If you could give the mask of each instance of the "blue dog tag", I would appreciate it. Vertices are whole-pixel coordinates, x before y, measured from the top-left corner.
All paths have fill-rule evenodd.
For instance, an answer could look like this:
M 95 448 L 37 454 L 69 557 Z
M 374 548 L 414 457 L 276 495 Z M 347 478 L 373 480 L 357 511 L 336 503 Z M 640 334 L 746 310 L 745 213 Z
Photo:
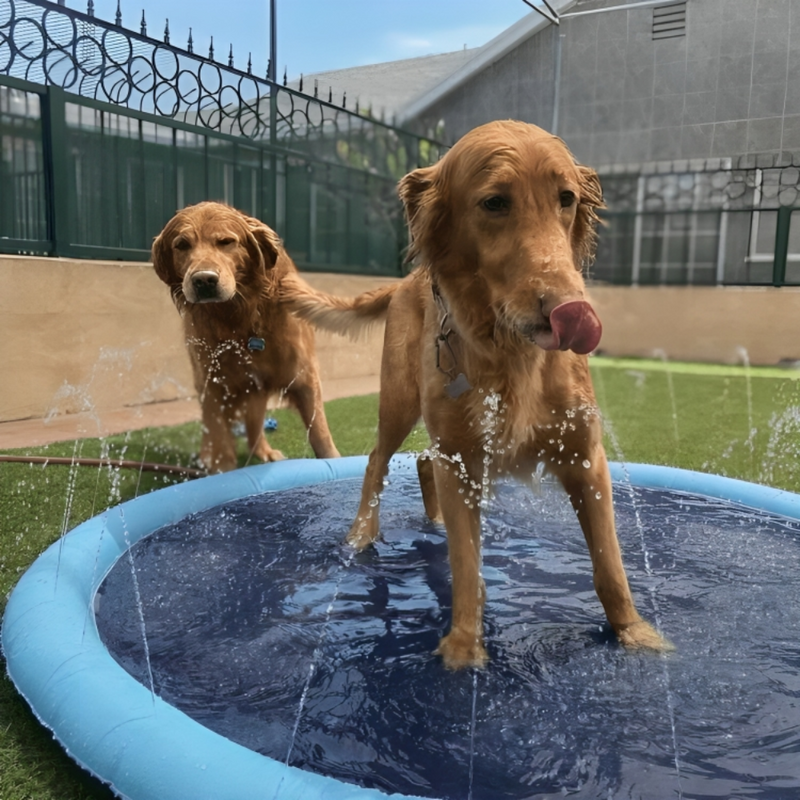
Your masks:
M 265 339 L 258 337 L 250 337 L 247 344 L 247 349 L 253 351 L 263 351 L 265 348 Z

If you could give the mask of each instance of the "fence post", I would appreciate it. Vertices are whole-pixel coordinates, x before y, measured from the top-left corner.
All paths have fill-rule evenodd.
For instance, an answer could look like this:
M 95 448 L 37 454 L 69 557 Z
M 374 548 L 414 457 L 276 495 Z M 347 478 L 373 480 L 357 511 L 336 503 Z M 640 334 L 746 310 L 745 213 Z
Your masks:
M 43 102 L 42 116 L 43 154 L 47 200 L 47 221 L 49 237 L 52 243 L 52 256 L 70 256 L 68 179 L 68 168 L 66 144 L 65 91 L 61 88 L 53 85 L 48 85 L 42 98 Z
M 277 116 L 278 90 L 276 82 L 271 82 L 270 87 L 270 125 L 269 140 L 270 144 L 269 157 L 269 186 L 267 187 L 270 212 L 273 218 L 268 221 L 282 238 L 287 233 L 283 230 L 279 230 L 278 207 L 278 185 L 276 148 L 277 144 Z
M 784 206 L 779 208 L 777 216 L 775 249 L 773 267 L 773 286 L 779 287 L 784 285 L 788 252 L 790 225 L 793 208 Z

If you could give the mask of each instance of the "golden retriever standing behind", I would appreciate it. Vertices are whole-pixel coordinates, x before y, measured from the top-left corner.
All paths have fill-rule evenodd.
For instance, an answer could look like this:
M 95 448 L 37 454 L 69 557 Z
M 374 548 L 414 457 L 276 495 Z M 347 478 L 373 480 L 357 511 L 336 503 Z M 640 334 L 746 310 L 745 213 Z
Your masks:
M 225 471 L 236 467 L 235 441 L 231 429 L 235 420 L 243 419 L 251 454 L 265 461 L 280 460 L 284 455 L 269 446 L 262 429 L 269 395 L 284 395 L 299 412 L 308 431 L 308 439 L 317 457 L 338 457 L 324 413 L 313 332 L 308 324 L 292 315 L 279 300 L 280 282 L 290 274 L 300 281 L 295 266 L 274 231 L 261 222 L 221 203 L 205 202 L 178 211 L 154 242 L 151 254 L 157 275 L 170 287 L 174 301 L 183 318 L 187 347 L 202 408 L 203 434 L 200 458 L 210 471 Z
M 612 627 L 623 645 L 661 650 L 671 647 L 636 611 L 626 577 L 615 530 L 611 484 L 586 354 L 598 345 L 602 326 L 586 298 L 581 269 L 594 256 L 596 209 L 603 204 L 597 173 L 576 163 L 561 140 L 532 125 L 511 121 L 486 124 L 465 135 L 436 165 L 411 172 L 398 185 L 410 228 L 411 254 L 420 266 L 397 286 L 388 309 L 382 367 L 378 439 L 366 470 L 359 512 L 346 540 L 356 548 L 366 547 L 379 536 L 378 503 L 389 460 L 422 414 L 433 445 L 418 463 L 426 511 L 434 519 L 443 519 L 447 531 L 453 596 L 451 629 L 437 648 L 449 668 L 481 666 L 488 660 L 483 641 L 484 584 L 480 574 L 481 554 L 480 512 L 491 481 L 501 472 L 528 478 L 541 463 L 563 483 L 580 522 L 592 559 L 595 588 Z M 318 325 L 341 332 L 385 308 L 385 292 L 360 297 L 357 312 L 350 301 L 292 287 L 291 279 L 286 285 L 287 300 L 295 312 Z

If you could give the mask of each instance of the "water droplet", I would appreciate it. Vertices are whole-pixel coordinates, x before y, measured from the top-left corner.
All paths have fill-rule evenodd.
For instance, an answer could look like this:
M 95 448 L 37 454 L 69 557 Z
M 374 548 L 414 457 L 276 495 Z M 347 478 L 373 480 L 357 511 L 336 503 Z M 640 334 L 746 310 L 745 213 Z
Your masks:
M 591 462 L 587 459 L 586 459 L 582 461 L 582 466 L 588 470 L 591 466 Z
M 602 495 L 599 491 L 595 494 L 595 498 L 598 500 L 602 499 Z

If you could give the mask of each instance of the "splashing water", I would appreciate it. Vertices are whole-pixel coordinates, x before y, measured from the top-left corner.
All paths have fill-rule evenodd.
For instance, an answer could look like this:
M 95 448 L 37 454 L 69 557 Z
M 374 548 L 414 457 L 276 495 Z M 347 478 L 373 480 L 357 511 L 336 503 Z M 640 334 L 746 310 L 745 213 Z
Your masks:
M 800 483 L 800 406 L 792 405 L 780 412 L 773 412 L 768 427 L 770 433 L 763 460 L 759 479 L 761 483 L 774 486 L 780 485 L 781 482 Z
M 748 423 L 748 435 L 745 443 L 750 452 L 750 466 L 752 471 L 754 471 L 755 465 L 755 438 L 758 432 L 754 426 L 753 417 L 753 408 L 752 385 L 749 354 L 746 348 L 739 346 L 737 349 L 737 353 L 744 367 L 746 388 Z
M 134 594 L 134 599 L 145 662 L 147 678 L 147 687 L 150 691 L 154 705 L 156 696 L 154 679 L 144 611 L 144 605 L 140 588 L 136 565 L 132 553 L 130 537 L 122 505 L 116 507 L 119 514 L 126 547 L 126 554 L 129 567 Z
M 656 626 L 660 631 L 664 626 L 658 597 L 654 571 L 651 564 L 651 555 L 648 547 L 641 510 L 618 438 L 610 420 L 604 420 L 604 427 L 615 453 L 616 460 L 620 462 L 625 478 L 623 485 L 629 496 L 634 516 L 649 586 L 649 594 Z M 675 703 L 671 687 L 668 657 L 661 653 L 660 658 L 662 664 L 667 706 L 671 726 L 674 761 L 677 779 L 677 795 L 679 799 L 683 797 L 681 782 L 681 767 L 679 755 L 677 728 L 675 716 Z
M 668 386 L 668 390 L 671 404 L 671 411 L 673 426 L 674 438 L 677 445 L 680 441 L 678 425 L 678 418 L 675 392 L 672 373 L 667 355 L 663 349 L 656 349 L 653 354 L 661 360 L 665 367 L 665 372 Z
M 355 558 L 356 552 L 352 550 L 346 554 L 343 564 L 344 568 L 340 572 L 335 584 L 333 592 L 325 613 L 325 619 L 320 632 L 319 637 L 310 662 L 306 681 L 302 691 L 284 763 L 290 765 L 292 754 L 312 681 L 317 671 L 318 662 L 322 658 L 324 646 L 327 638 L 333 613 L 341 591 L 342 581 Z

